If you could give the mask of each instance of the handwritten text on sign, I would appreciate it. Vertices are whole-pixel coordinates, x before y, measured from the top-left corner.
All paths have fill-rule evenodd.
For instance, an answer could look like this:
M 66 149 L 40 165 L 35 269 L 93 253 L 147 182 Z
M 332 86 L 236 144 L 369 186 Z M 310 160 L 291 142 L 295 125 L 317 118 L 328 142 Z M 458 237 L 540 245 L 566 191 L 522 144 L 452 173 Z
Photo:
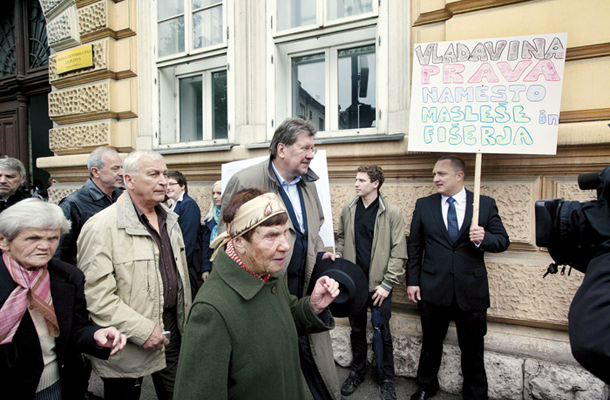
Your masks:
M 412 102 L 409 135 L 409 151 L 543 154 L 555 154 L 556 148 L 561 95 L 566 49 L 567 33 L 504 38 L 417 44 L 414 50 Z

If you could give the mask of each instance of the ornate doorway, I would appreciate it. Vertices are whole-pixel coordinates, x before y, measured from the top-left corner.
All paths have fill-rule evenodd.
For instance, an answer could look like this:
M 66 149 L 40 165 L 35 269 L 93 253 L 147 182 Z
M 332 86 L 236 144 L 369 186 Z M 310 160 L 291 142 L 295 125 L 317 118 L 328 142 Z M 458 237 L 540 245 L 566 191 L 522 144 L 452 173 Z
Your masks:
M 4 2 L 0 20 L 0 156 L 6 155 L 21 159 L 28 170 L 28 182 L 40 181 L 41 190 L 46 186 L 49 174 L 35 167 L 36 157 L 52 156 L 48 144 L 48 130 L 53 127 L 48 115 L 48 107 L 47 94 L 52 90 L 48 80 L 48 68 L 49 48 L 47 42 L 47 35 L 45 18 L 38 0 L 9 0 Z

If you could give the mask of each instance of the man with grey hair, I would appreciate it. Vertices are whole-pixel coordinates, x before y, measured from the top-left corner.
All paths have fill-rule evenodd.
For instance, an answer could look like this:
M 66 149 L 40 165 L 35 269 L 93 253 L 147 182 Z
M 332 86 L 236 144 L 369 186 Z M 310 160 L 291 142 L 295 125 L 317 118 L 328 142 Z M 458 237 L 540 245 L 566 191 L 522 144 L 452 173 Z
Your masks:
M 126 190 L 115 203 L 94 216 L 85 224 L 77 241 L 78 267 L 86 274 L 85 294 L 92 321 L 100 326 L 114 326 L 129 339 L 121 357 L 106 361 L 92 359 L 93 369 L 103 379 L 105 399 L 139 399 L 143 376 L 152 374 L 158 399 L 172 399 L 182 333 L 191 300 L 191 292 L 183 239 L 178 222 L 178 216 L 164 205 L 168 180 L 166 163 L 161 155 L 152 151 L 134 151 L 125 158 L 123 165 Z
M 0 213 L 21 200 L 32 197 L 23 186 L 26 178 L 26 173 L 24 164 L 18 159 L 6 156 L 0 159 Z
M 329 258 L 334 259 L 334 254 L 324 251 L 324 245 L 319 233 L 324 220 L 322 208 L 315 184 L 318 177 L 309 167 L 316 151 L 313 138 L 317 130 L 312 122 L 295 117 L 286 119 L 275 131 L 270 147 L 270 158 L 259 164 L 236 173 L 228 183 L 223 193 L 221 210 L 226 206 L 235 193 L 245 188 L 263 188 L 278 195 L 282 200 L 288 211 L 290 218 L 290 239 L 291 249 L 286 258 L 284 264 L 290 293 L 300 298 L 305 296 L 314 266 L 318 260 Z M 340 399 L 341 395 L 333 355 L 330 336 L 327 332 L 299 336 L 299 344 L 301 367 L 303 374 L 314 399 Z
M 89 178 L 82 187 L 61 200 L 59 205 L 67 219 L 71 222 L 71 230 L 62 236 L 54 258 L 76 266 L 77 260 L 77 240 L 83 226 L 92 216 L 114 203 L 123 191 L 121 186 L 123 179 L 122 159 L 116 151 L 108 147 L 98 147 L 89 154 L 87 165 L 89 173 Z M 86 393 L 86 397 L 93 398 L 92 394 L 87 392 L 91 369 L 91 365 L 88 359 L 80 357 L 80 361 L 76 358 L 73 373 L 75 383 L 79 385 L 82 392 Z
M 61 260 L 76 266 L 77 239 L 83 226 L 89 218 L 114 203 L 123 191 L 122 185 L 123 177 L 122 159 L 116 151 L 107 147 L 98 147 L 89 156 L 87 165 L 90 177 L 82 187 L 61 200 L 59 204 L 68 220 L 73 224 L 68 233 L 62 236 L 58 249 L 55 256 Z

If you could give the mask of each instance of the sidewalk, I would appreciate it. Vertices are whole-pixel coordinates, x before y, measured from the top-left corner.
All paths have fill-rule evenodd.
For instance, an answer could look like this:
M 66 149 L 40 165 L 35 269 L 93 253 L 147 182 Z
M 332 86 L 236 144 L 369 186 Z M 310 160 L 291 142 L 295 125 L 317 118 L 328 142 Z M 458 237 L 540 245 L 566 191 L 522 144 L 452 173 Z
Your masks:
M 345 398 L 348 400 L 374 400 L 381 399 L 378 385 L 375 377 L 375 373 L 372 368 L 367 368 L 367 374 L 366 379 L 357 389 L 353 394 Z M 395 385 L 397 400 L 406 400 L 410 399 L 410 396 L 417 391 L 417 385 L 416 380 L 412 378 L 396 377 L 395 380 Z M 442 392 L 438 392 L 436 396 L 433 397 L 433 400 L 457 400 L 462 397 Z M 341 385 L 349 373 L 349 369 L 337 366 L 337 370 L 340 382 Z
M 374 377 L 374 371 L 370 368 L 367 371 L 367 375 L 366 379 L 351 396 L 345 398 L 348 400 L 367 400 L 380 399 L 379 388 Z M 417 385 L 415 379 L 409 378 L 397 377 L 395 381 L 396 394 L 398 400 L 408 400 L 412 394 L 417 390 Z M 145 377 L 143 385 L 140 400 L 157 400 L 151 377 Z M 90 382 L 89 390 L 101 397 L 103 392 L 101 380 L 93 373 Z M 437 400 L 457 400 L 461 397 L 441 392 L 440 392 L 432 399 Z M 341 385 L 349 373 L 349 369 L 337 366 L 337 371 Z M 287 399 L 268 399 L 271 400 L 289 400 Z

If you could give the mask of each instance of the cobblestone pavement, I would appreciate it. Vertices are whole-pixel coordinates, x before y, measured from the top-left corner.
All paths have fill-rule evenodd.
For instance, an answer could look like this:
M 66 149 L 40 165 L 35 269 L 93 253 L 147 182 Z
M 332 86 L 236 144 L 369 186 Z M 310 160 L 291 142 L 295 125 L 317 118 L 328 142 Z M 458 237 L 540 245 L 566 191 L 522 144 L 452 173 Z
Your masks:
M 353 394 L 345 398 L 348 400 L 364 400 L 381 399 L 380 395 L 380 391 L 375 374 L 372 368 L 368 368 L 366 379 L 357 389 Z M 395 387 L 397 396 L 397 400 L 408 400 L 413 393 L 417 390 L 417 384 L 415 379 L 409 378 L 397 377 L 395 380 Z M 462 397 L 450 394 L 439 392 L 432 400 L 457 400 Z M 349 373 L 349 368 L 336 367 L 341 385 Z
M 348 400 L 359 400 L 380 399 L 379 385 L 377 385 L 373 370 L 369 368 L 366 379 L 353 394 L 346 398 Z M 415 379 L 407 378 L 397 377 L 395 383 L 396 391 L 398 400 L 408 400 L 412 394 L 417 390 L 417 385 Z M 145 377 L 140 400 L 157 400 L 151 377 Z M 103 392 L 101 380 L 93 373 L 90 383 L 90 391 L 96 395 L 101 397 Z M 437 400 L 457 400 L 461 397 L 441 392 L 440 392 L 432 399 Z M 338 366 L 337 369 L 341 384 L 349 374 L 349 369 L 343 368 Z M 268 399 L 271 400 L 285 400 L 283 399 Z

